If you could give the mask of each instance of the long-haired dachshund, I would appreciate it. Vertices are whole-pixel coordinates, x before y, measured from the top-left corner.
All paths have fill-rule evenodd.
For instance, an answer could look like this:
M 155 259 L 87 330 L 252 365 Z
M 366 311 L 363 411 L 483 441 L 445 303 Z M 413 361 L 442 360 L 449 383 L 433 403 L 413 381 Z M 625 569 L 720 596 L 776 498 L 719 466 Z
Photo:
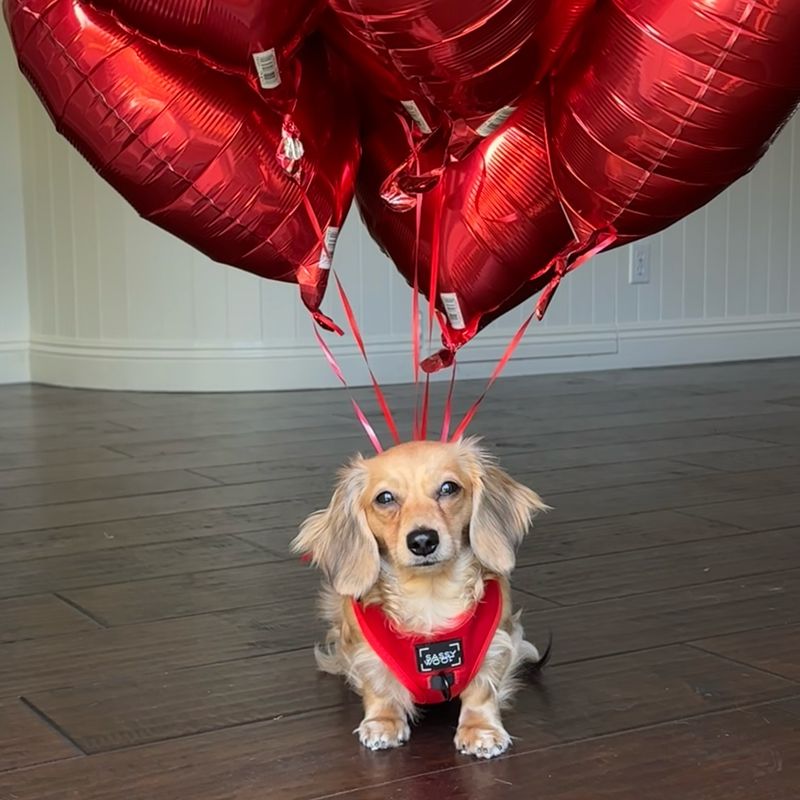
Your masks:
M 536 647 L 525 639 L 519 616 L 512 613 L 509 576 L 515 564 L 515 552 L 536 514 L 546 508 L 539 495 L 510 478 L 471 438 L 456 443 L 414 442 L 399 445 L 373 458 L 358 457 L 345 468 L 328 507 L 309 516 L 293 543 L 294 551 L 308 555 L 325 573 L 322 595 L 323 616 L 330 624 L 326 646 L 315 650 L 320 670 L 343 676 L 363 698 L 364 718 L 357 730 L 361 743 L 372 750 L 395 747 L 407 742 L 417 706 L 461 696 L 461 710 L 454 744 L 460 752 L 488 759 L 505 751 L 512 741 L 502 724 L 501 709 L 515 690 L 515 674 L 524 663 L 540 661 Z

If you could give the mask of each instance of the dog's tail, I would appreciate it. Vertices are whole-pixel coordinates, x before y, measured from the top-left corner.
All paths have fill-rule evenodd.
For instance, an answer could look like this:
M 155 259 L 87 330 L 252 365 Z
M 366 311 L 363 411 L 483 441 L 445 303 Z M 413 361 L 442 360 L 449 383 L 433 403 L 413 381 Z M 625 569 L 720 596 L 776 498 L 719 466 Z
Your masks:
M 552 632 L 549 631 L 547 645 L 542 653 L 532 645 L 531 657 L 526 660 L 522 671 L 524 676 L 529 680 L 538 681 L 544 668 L 548 663 L 552 655 L 553 639 Z
M 544 651 L 536 661 L 530 664 L 530 668 L 536 672 L 541 672 L 548 663 L 552 654 L 553 638 L 552 631 L 548 633 L 548 642 Z

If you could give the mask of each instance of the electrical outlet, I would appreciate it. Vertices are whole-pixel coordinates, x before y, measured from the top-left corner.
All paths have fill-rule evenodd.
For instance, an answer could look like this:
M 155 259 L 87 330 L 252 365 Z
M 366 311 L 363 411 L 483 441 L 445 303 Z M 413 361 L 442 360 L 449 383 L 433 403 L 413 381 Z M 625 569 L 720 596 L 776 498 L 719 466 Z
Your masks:
M 650 282 L 651 276 L 651 268 L 650 259 L 651 253 L 649 241 L 641 241 L 633 244 L 630 250 L 629 275 L 629 284 L 645 284 Z

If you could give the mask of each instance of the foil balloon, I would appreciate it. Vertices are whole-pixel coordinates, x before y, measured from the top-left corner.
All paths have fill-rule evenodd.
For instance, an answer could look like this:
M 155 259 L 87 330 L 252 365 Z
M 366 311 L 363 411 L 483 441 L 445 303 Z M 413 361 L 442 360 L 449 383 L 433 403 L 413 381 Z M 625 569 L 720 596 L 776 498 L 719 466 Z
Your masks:
M 541 91 L 531 89 L 510 119 L 458 163 L 452 163 L 434 135 L 420 145 L 407 138 L 405 163 L 394 167 L 404 148 L 399 136 L 387 133 L 389 115 L 383 113 L 364 137 L 366 156 L 358 187 L 359 204 L 368 227 L 407 278 L 416 271 L 422 291 L 430 274 L 439 275 L 436 304 L 447 319 L 443 327 L 444 351 L 433 366 L 447 363 L 456 349 L 494 318 L 542 288 L 537 310 L 541 317 L 562 277 L 597 251 L 655 233 L 700 207 L 753 167 L 794 111 L 800 97 L 800 6 L 793 0 L 616 0 L 586 5 L 574 20 L 560 27 L 558 18 L 543 16 L 555 45 L 543 58 L 549 74 Z M 411 208 L 420 202 L 419 225 Z
M 550 134 L 553 174 L 559 195 L 573 227 L 581 234 L 604 228 L 614 230 L 620 243 L 657 232 L 703 205 L 753 167 L 794 110 L 800 93 L 800 5 L 797 0 L 617 0 L 597 5 L 589 26 L 555 82 L 550 115 L 552 126 Z
M 600 0 L 551 0 L 535 33 L 538 45 L 536 69 L 533 81 L 537 83 L 548 75 L 557 74 L 561 65 L 568 57 L 583 23 L 590 18 L 590 12 Z
M 196 59 L 165 49 L 121 26 L 110 16 L 74 0 L 5 0 L 5 13 L 22 70 L 45 104 L 58 129 L 141 215 L 217 260 L 271 279 L 299 283 L 303 300 L 322 324 L 331 324 L 319 312 L 336 234 L 349 208 L 359 152 L 355 116 L 346 95 L 330 87 L 337 68 L 319 41 L 310 41 L 299 56 L 302 75 L 291 122 L 241 80 L 205 66 Z
M 405 81 L 442 111 L 454 118 L 470 119 L 492 114 L 521 95 L 529 85 L 535 68 L 537 52 L 536 31 L 549 5 L 548 0 L 347 0 L 332 0 L 331 6 L 343 26 Z
M 369 229 L 409 282 L 429 294 L 443 325 L 445 348 L 428 366 L 434 368 L 452 360 L 453 353 L 487 323 L 538 291 L 541 316 L 563 276 L 599 250 L 655 233 L 706 203 L 754 166 L 790 116 L 800 99 L 800 11 L 799 0 L 334 0 L 329 1 L 225 0 L 3 0 L 21 67 L 38 91 L 58 127 L 141 214 L 219 260 L 271 278 L 299 282 L 306 305 L 317 312 L 336 235 L 347 210 L 359 149 L 352 95 L 356 84 L 365 84 L 364 164 L 358 179 L 359 206 Z M 306 34 L 323 4 L 324 43 Z M 328 41 L 348 58 L 349 71 L 327 56 Z M 266 91 L 275 65 L 282 78 L 280 89 Z
M 445 349 L 425 365 L 432 370 L 451 362 L 452 353 L 496 317 L 552 282 L 560 256 L 566 263 L 577 249 L 571 229 L 561 207 L 550 175 L 545 138 L 545 93 L 539 90 L 521 102 L 518 109 L 497 134 L 488 139 L 461 161 L 447 166 L 438 185 L 412 203 L 390 206 L 380 197 L 383 178 L 407 143 L 403 120 L 379 105 L 365 113 L 362 163 L 357 184 L 357 201 L 368 230 L 392 259 L 407 281 L 434 299 L 441 318 Z M 425 157 L 437 161 L 437 154 L 420 151 L 420 170 L 426 169 Z
M 399 103 L 412 98 L 424 112 L 422 119 L 423 128 L 428 128 L 436 113 L 419 93 L 414 84 L 397 71 L 392 63 L 385 62 L 380 53 L 371 48 L 360 38 L 358 29 L 344 23 L 347 18 L 340 18 L 329 8 L 322 16 L 321 28 L 327 42 L 333 46 L 351 66 L 352 79 L 362 88 L 375 91 L 380 95 Z
M 430 101 L 435 107 L 454 119 L 479 120 L 514 102 L 530 85 L 543 54 L 540 28 L 554 4 L 549 0 L 358 0 L 331 0 L 331 6 L 340 23 L 351 35 L 350 50 L 356 50 L 358 42 L 392 70 L 411 92 Z M 547 32 L 554 37 L 562 36 L 557 19 L 550 18 Z M 575 0 L 569 0 L 564 6 L 571 7 Z M 397 88 L 377 87 L 383 91 Z
M 437 183 L 446 163 L 462 159 L 512 115 L 523 96 L 556 69 L 597 0 L 385 0 L 332 0 L 324 29 L 327 37 L 348 59 L 359 76 L 377 93 L 391 99 L 412 123 L 408 146 L 396 150 L 396 161 L 381 193 L 390 198 L 400 184 L 417 192 L 427 192 Z M 434 135 L 440 158 L 421 176 L 415 173 L 415 151 L 421 140 Z
M 294 80 L 285 73 L 292 68 L 291 57 L 316 21 L 325 0 L 236 0 L 206 0 L 186 3 L 181 0 L 86 0 L 94 7 L 112 14 L 117 21 L 158 43 L 191 55 L 197 55 L 214 67 L 247 75 L 260 89 L 273 90 Z
M 461 158 L 479 139 L 492 133 L 511 115 L 519 98 L 549 72 L 596 0 L 330 0 L 336 23 L 328 23 L 326 32 L 371 81 L 374 89 L 401 104 L 424 136 L 443 124 L 451 127 L 446 157 Z

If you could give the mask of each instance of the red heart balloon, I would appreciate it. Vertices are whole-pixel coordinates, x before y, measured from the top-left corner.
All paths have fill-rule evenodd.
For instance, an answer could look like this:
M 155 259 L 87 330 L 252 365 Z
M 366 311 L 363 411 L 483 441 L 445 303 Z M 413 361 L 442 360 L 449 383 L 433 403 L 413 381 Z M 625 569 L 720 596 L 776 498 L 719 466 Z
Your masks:
M 558 201 L 548 166 L 545 138 L 545 92 L 539 91 L 525 99 L 501 131 L 483 142 L 462 160 L 447 167 L 437 187 L 419 198 L 419 232 L 417 236 L 417 210 L 398 211 L 383 202 L 380 189 L 385 175 L 407 144 L 402 122 L 379 103 L 366 110 L 362 139 L 364 151 L 357 186 L 357 201 L 367 228 L 412 286 L 416 267 L 418 287 L 427 295 L 433 269 L 437 270 L 437 306 L 442 314 L 443 337 L 450 353 L 467 341 L 489 322 L 548 284 L 554 277 L 556 257 L 569 251 L 574 237 Z M 421 152 L 423 170 L 426 155 L 436 162 L 440 154 Z M 449 360 L 445 352 L 441 354 L 442 364 Z
M 536 51 L 534 36 L 535 25 L 541 20 L 545 6 L 544 0 L 424 0 L 420 2 L 405 0 L 331 0 L 331 6 L 342 25 L 387 65 L 418 94 L 429 99 L 437 108 L 454 117 L 471 118 L 493 113 L 523 92 L 531 78 Z
M 582 234 L 605 227 L 615 229 L 621 242 L 655 233 L 705 204 L 755 165 L 796 107 L 800 91 L 800 5 L 797 0 L 617 0 L 599 5 L 572 57 L 556 81 L 552 105 L 550 138 L 554 180 L 573 227 Z
M 316 313 L 326 285 L 332 245 L 349 208 L 359 151 L 355 115 L 345 93 L 336 91 L 337 64 L 328 60 L 321 41 L 312 40 L 300 55 L 301 77 L 291 124 L 243 81 L 207 67 L 195 59 L 165 49 L 121 27 L 112 17 L 74 0 L 5 0 L 5 12 L 22 69 L 47 107 L 57 127 L 107 181 L 125 197 L 142 216 L 220 261 L 272 279 L 299 283 L 304 303 Z M 295 175 L 288 175 L 281 163 L 293 164 Z
M 191 55 L 198 55 L 214 67 L 245 74 L 263 89 L 276 89 L 284 80 L 283 72 L 302 40 L 311 30 L 323 8 L 324 0 L 235 0 L 206 0 L 188 3 L 182 0 L 87 0 L 92 6 L 112 14 L 117 21 L 158 43 Z
M 325 35 L 341 49 L 375 90 L 402 105 L 423 136 L 446 125 L 449 141 L 442 153 L 444 159 L 463 158 L 481 138 L 491 134 L 510 116 L 521 96 L 537 83 L 556 65 L 572 35 L 597 0 L 330 0 L 334 19 L 326 22 Z M 407 173 L 408 163 L 398 174 Z
M 800 11 L 796 0 L 373 0 L 332 0 L 336 20 L 327 33 L 367 73 L 374 64 L 378 82 L 417 121 L 414 129 L 381 100 L 370 103 L 365 139 L 367 153 L 359 182 L 359 201 L 369 228 L 408 279 L 427 289 L 438 274 L 435 302 L 447 320 L 444 337 L 450 354 L 493 318 L 543 287 L 542 310 L 562 276 L 600 246 L 631 240 L 659 230 L 704 204 L 754 165 L 795 108 L 800 94 Z M 291 68 L 292 118 L 285 117 L 285 98 L 266 100 L 242 81 L 216 69 L 241 70 L 256 47 L 272 45 L 286 56 L 302 28 L 302 11 L 289 8 L 269 40 L 257 13 L 277 3 L 237 0 L 235 12 L 218 0 L 191 7 L 178 0 L 117 0 L 112 7 L 128 27 L 77 0 L 3 0 L 21 64 L 61 129 L 100 171 L 145 216 L 217 258 L 267 277 L 300 282 L 308 306 L 316 310 L 324 287 L 331 239 L 346 213 L 358 150 L 346 78 L 312 41 Z M 129 28 L 145 28 L 150 39 Z
M 545 289 L 538 308 L 542 314 L 562 276 L 600 248 L 653 234 L 700 207 L 754 166 L 796 107 L 800 94 L 800 11 L 797 0 L 615 0 L 597 4 L 586 19 L 579 39 L 561 45 L 552 66 L 549 93 L 530 93 L 507 123 L 459 163 L 449 163 L 435 135 L 416 147 L 399 170 L 393 166 L 408 147 L 396 131 L 396 116 L 374 112 L 365 139 L 364 167 L 359 179 L 358 198 L 367 226 L 407 279 L 414 274 L 415 247 L 418 240 L 420 289 L 426 292 L 430 275 L 439 263 L 439 291 L 455 297 L 436 297 L 441 311 L 455 310 L 442 334 L 448 351 L 437 363 L 447 363 L 454 351 L 487 323 L 540 289 Z M 421 199 L 420 226 L 417 234 L 413 192 L 437 187 Z M 384 197 L 396 207 L 378 201 L 382 184 Z

